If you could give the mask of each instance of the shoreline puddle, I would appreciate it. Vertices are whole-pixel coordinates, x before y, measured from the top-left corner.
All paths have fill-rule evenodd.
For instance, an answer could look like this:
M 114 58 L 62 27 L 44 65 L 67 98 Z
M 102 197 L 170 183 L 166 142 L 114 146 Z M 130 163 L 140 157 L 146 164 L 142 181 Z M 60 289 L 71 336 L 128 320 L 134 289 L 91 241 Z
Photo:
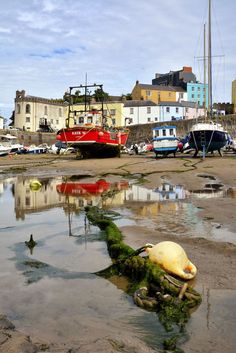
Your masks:
M 209 219 L 201 220 L 198 214 L 199 209 L 191 203 L 192 198 L 235 197 L 235 193 L 213 180 L 205 185 L 204 189 L 199 191 L 189 191 L 178 185 L 164 183 L 152 190 L 125 180 L 110 181 L 105 179 L 95 181 L 71 178 L 39 178 L 41 186 L 37 188 L 32 187 L 32 179 L 20 176 L 1 180 L 0 185 L 1 225 L 0 231 L 1 279 L 1 291 L 0 302 L 2 313 L 6 314 L 22 330 L 34 337 L 61 342 L 85 342 L 90 339 L 92 329 L 97 338 L 118 332 L 125 337 L 139 337 L 151 347 L 158 350 L 164 337 L 168 336 L 159 322 L 155 313 L 146 312 L 135 306 L 132 300 L 122 289 L 122 284 L 111 283 L 92 274 L 107 267 L 111 264 L 102 233 L 97 228 L 88 224 L 83 210 L 86 205 L 92 205 L 120 213 L 122 217 L 116 217 L 115 223 L 120 227 L 133 225 L 151 227 L 165 234 L 171 232 L 179 236 L 186 235 L 187 230 L 190 237 L 195 237 L 198 233 L 210 240 L 225 241 L 234 241 L 234 235 Z M 187 328 L 189 337 L 183 336 L 183 347 L 196 342 L 202 323 L 206 321 L 205 314 L 207 295 L 204 291 L 204 303 L 194 314 Z M 222 310 L 220 316 L 223 320 L 230 309 L 231 301 L 227 304 L 221 302 L 228 292 L 218 292 L 217 297 L 210 296 L 211 310 L 211 337 L 219 334 L 218 320 L 215 329 L 214 324 L 217 319 L 217 306 L 221 305 Z M 32 233 L 37 244 L 31 254 L 25 243 Z M 235 319 L 235 310 L 226 325 L 225 330 Z M 225 335 L 234 343 L 236 343 L 230 332 Z

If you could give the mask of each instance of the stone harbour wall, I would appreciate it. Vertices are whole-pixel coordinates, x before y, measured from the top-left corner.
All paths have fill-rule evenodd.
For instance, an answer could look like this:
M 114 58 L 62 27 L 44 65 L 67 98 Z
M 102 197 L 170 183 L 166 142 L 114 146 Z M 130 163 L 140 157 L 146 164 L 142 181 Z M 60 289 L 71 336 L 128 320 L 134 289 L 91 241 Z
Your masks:
M 192 120 L 185 120 L 165 122 L 153 123 L 138 125 L 128 126 L 130 132 L 127 144 L 128 147 L 131 143 L 150 142 L 152 139 L 152 130 L 154 127 L 168 125 L 175 125 L 177 128 L 177 137 L 184 137 L 189 131 L 194 123 L 196 123 L 196 119 Z M 0 134 L 4 134 L 9 133 L 18 137 L 18 141 L 26 146 L 33 145 L 31 144 L 38 145 L 44 143 L 51 145 L 56 142 L 56 133 L 44 133 L 38 132 L 18 131 L 14 130 L 0 130 Z M 224 127 L 235 140 L 236 138 L 236 114 L 232 115 L 228 115 L 218 118 L 218 122 L 222 124 Z

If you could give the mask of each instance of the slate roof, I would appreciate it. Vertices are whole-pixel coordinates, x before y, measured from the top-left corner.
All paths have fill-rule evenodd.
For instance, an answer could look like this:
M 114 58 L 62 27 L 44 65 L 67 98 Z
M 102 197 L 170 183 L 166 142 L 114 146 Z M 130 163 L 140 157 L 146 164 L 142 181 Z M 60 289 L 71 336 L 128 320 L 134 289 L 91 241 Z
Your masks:
M 150 106 L 157 106 L 157 104 L 149 100 L 126 100 L 128 101 L 124 101 L 124 107 L 135 107 L 139 106 L 137 107 Z
M 174 86 L 155 85 L 147 84 L 138 83 L 137 86 L 138 86 L 143 89 L 150 90 L 156 90 L 165 91 L 182 92 L 186 92 L 182 87 Z

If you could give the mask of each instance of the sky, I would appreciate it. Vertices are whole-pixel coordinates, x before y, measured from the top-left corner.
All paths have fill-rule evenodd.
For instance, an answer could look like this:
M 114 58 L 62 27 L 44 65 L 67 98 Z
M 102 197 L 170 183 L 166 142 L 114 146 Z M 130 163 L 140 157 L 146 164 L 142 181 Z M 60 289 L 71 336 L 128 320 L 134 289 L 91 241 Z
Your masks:
M 25 90 L 28 95 L 50 98 L 61 98 L 70 86 L 85 84 L 86 76 L 88 84 L 103 84 L 103 89 L 111 95 L 130 94 L 137 80 L 141 83 L 151 84 L 156 73 L 166 73 L 170 71 L 180 70 L 184 66 L 192 66 L 198 81 L 203 82 L 203 27 L 207 20 L 208 0 L 89 0 L 0 0 L 1 9 L 0 16 L 0 115 L 8 119 L 14 109 L 15 90 Z M 235 43 L 236 29 L 235 15 L 236 11 L 236 0 L 212 0 L 213 102 L 231 102 L 231 91 L 232 81 L 236 79 L 236 47 Z

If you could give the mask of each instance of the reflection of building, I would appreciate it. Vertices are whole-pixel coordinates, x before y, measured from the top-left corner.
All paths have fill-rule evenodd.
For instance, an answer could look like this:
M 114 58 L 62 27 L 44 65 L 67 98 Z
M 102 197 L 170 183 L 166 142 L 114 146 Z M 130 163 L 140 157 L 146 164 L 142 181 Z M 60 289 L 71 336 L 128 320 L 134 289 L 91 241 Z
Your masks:
M 125 197 L 126 201 L 134 201 L 145 202 L 150 201 L 154 202 L 159 201 L 170 200 L 174 201 L 176 200 L 185 199 L 186 197 L 186 193 L 183 187 L 179 185 L 174 186 L 170 184 L 164 182 L 161 186 L 154 190 L 148 189 L 147 188 L 136 185 L 132 185 L 132 186 L 129 190 L 125 191 Z
M 47 209 L 53 208 L 64 204 L 64 198 L 56 192 L 56 186 L 59 180 L 53 179 L 44 179 L 40 180 L 42 184 L 42 186 L 39 190 L 35 191 L 31 190 L 30 183 L 31 179 L 26 179 L 23 177 L 19 177 L 15 183 L 14 188 L 15 202 L 15 206 L 16 218 L 19 219 L 19 218 L 23 219 L 25 218 L 25 214 Z

